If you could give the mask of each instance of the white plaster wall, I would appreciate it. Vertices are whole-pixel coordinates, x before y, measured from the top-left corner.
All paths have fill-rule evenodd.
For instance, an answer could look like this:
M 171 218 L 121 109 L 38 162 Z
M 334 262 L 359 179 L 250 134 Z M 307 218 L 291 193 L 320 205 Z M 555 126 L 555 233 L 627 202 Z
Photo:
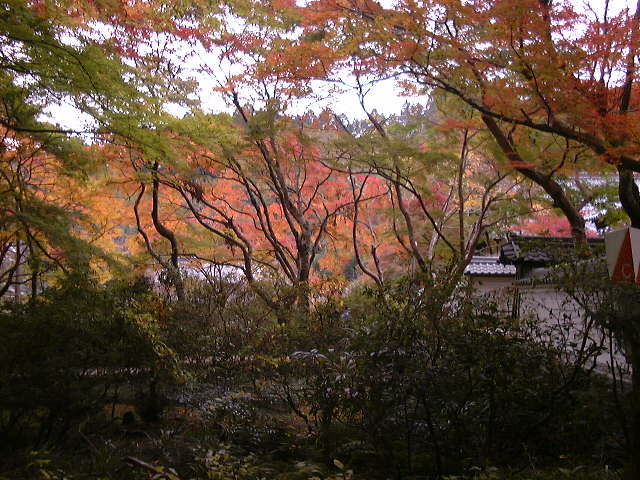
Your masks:
M 544 339 L 564 348 L 566 355 L 565 361 L 573 361 L 582 349 L 597 348 L 602 350 L 595 358 L 595 368 L 600 372 L 610 374 L 612 361 L 618 369 L 628 373 L 629 367 L 625 357 L 621 350 L 610 337 L 608 333 L 603 331 L 578 303 L 563 291 L 553 285 L 539 285 L 525 286 L 519 285 L 517 289 L 519 296 L 519 318 L 525 320 L 529 318 L 538 319 L 540 328 Z
M 471 283 L 473 287 L 478 295 L 483 295 L 507 288 L 512 286 L 514 280 L 513 277 L 508 277 L 488 276 L 484 277 L 474 276 L 471 279 Z

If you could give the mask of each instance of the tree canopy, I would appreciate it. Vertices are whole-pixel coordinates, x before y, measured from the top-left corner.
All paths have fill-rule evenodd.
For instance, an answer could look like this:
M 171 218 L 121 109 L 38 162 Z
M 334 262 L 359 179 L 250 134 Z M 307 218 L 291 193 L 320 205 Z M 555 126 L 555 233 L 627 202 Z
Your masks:
M 633 174 L 640 169 L 637 140 L 637 51 L 639 14 L 627 9 L 579 8 L 574 4 L 547 1 L 401 2 L 383 6 L 375 2 L 340 2 L 320 0 L 303 4 L 247 2 L 233 2 L 223 7 L 196 1 L 174 6 L 169 2 L 6 2 L 3 8 L 2 122 L 6 193 L 16 203 L 15 175 L 24 177 L 24 163 L 43 165 L 21 180 L 33 193 L 20 201 L 29 208 L 56 208 L 70 236 L 122 256 L 147 252 L 149 261 L 168 272 L 179 290 L 183 270 L 212 262 L 234 268 L 251 283 L 274 274 L 286 286 L 297 287 L 334 274 L 342 275 L 350 265 L 377 284 L 382 284 L 396 257 L 422 271 L 452 262 L 458 275 L 490 232 L 512 228 L 537 233 L 569 232 L 585 248 L 587 234 L 620 222 L 619 204 L 635 226 L 640 224 L 640 198 Z M 425 105 L 408 104 L 401 114 L 383 116 L 368 107 L 371 86 L 390 79 Z M 322 99 L 327 84 L 351 92 L 366 120 L 337 116 Z M 67 234 L 50 232 L 32 216 L 22 215 L 22 228 L 34 239 L 40 236 L 40 253 L 54 259 Z M 94 194 L 71 207 L 67 197 L 41 185 L 53 181 L 59 190 L 91 184 Z M 6 209 L 6 252 L 17 250 L 17 207 Z M 72 106 L 78 118 L 70 125 L 59 125 L 61 109 Z M 226 103 L 226 113 L 210 112 L 211 96 Z M 80 210 L 87 226 L 109 234 L 82 234 Z M 263 292 L 264 300 L 270 302 L 274 294 Z M 323 110 L 308 108 L 319 101 Z

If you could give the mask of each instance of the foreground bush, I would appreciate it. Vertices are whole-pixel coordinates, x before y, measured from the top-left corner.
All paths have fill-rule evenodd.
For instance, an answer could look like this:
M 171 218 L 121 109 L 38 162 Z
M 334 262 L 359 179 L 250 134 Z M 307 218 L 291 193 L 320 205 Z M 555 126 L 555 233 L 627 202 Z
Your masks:
M 65 280 L 59 287 L 48 290 L 43 296 L 25 304 L 6 303 L 0 309 L 0 388 L 0 442 L 6 445 L 26 443 L 36 445 L 59 440 L 72 428 L 90 419 L 106 405 L 117 401 L 119 390 L 126 385 L 152 385 L 163 368 L 162 363 L 168 354 L 159 337 L 158 317 L 162 315 L 161 303 L 144 282 L 99 286 L 83 278 L 73 277 Z M 153 402 L 147 392 L 140 392 L 141 404 L 147 407 Z
M 553 342 L 552 326 L 504 318 L 491 302 L 474 300 L 465 289 L 440 287 L 420 278 L 398 281 L 384 290 L 363 288 L 352 292 L 347 299 L 336 285 L 312 293 L 308 308 L 288 312 L 288 323 L 282 325 L 247 286 L 228 280 L 212 283 L 190 279 L 184 302 L 167 302 L 158 297 L 146 283 L 100 286 L 73 280 L 29 305 L 6 305 L 0 315 L 0 333 L 5 335 L 0 361 L 2 428 L 3 440 L 51 444 L 114 401 L 127 395 L 135 397 L 140 417 L 160 423 L 138 423 L 133 431 L 118 424 L 113 437 L 85 430 L 91 441 L 79 437 L 62 445 L 90 445 L 87 458 L 77 459 L 62 448 L 56 453 L 69 458 L 61 471 L 101 471 L 112 480 L 155 476 L 144 463 L 181 478 L 260 479 L 360 478 L 364 479 L 491 478 L 607 478 L 607 469 L 614 471 L 624 454 L 618 407 L 606 381 L 588 369 L 588 357 L 573 361 L 564 344 Z M 176 386 L 175 404 L 162 415 L 160 388 L 173 374 L 186 382 Z M 121 458 L 137 454 L 142 462 L 125 469 Z M 110 465 L 101 467 L 100 459 L 110 458 Z
M 551 337 L 543 325 L 523 324 L 499 317 L 491 304 L 478 304 L 464 295 L 439 295 L 436 291 L 407 280 L 386 291 L 364 290 L 351 303 L 350 308 L 330 322 L 326 318 L 290 327 L 282 336 L 282 351 L 263 363 L 262 369 L 271 368 L 273 390 L 307 426 L 327 458 L 345 458 L 357 470 L 370 472 L 374 479 L 382 471 L 402 477 L 417 475 L 438 476 L 461 473 L 474 465 L 526 464 L 532 457 L 553 461 L 561 455 L 595 457 L 612 463 L 621 452 L 614 447 L 621 439 L 615 420 L 616 410 L 605 381 L 584 368 L 584 357 L 579 364 L 566 364 L 567 355 L 560 346 L 545 340 Z M 320 324 L 329 326 L 329 331 L 318 330 Z

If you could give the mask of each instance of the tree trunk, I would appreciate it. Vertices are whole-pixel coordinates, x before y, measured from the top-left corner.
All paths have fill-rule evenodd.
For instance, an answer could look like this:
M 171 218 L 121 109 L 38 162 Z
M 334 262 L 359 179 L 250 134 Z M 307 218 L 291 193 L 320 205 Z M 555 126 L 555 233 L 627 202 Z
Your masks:
M 621 166 L 618 166 L 619 185 L 618 188 L 619 197 L 623 208 L 629 217 L 631 222 L 631 226 L 635 228 L 640 228 L 640 193 L 637 185 L 635 181 L 633 172 Z
M 550 175 L 546 175 L 538 171 L 526 166 L 528 164 L 522 158 L 510 140 L 504 133 L 493 117 L 484 114 L 482 118 L 498 145 L 513 167 L 517 171 L 538 185 L 551 197 L 554 207 L 560 209 L 567 219 L 571 227 L 571 231 L 577 248 L 580 252 L 589 249 L 586 237 L 585 220 L 578 210 L 567 196 L 562 186 L 555 181 Z
M 177 240 L 173 231 L 166 227 L 161 221 L 159 211 L 159 193 L 158 164 L 156 161 L 152 169 L 153 173 L 152 190 L 152 219 L 154 227 L 159 234 L 170 242 L 171 249 L 170 264 L 168 267 L 170 278 L 170 282 L 175 287 L 177 299 L 182 302 L 185 299 L 184 286 L 179 264 L 179 250 Z
M 640 288 L 636 287 L 619 289 L 616 299 L 615 311 L 613 319 L 613 332 L 622 346 L 626 356 L 632 367 L 631 390 L 628 400 L 627 421 L 629 432 L 628 444 L 629 462 L 624 478 L 628 480 L 640 480 L 640 316 L 637 312 L 640 308 Z
M 630 354 L 632 366 L 632 381 L 630 422 L 630 451 L 631 463 L 627 478 L 630 480 L 640 480 L 640 342 L 635 338 L 630 342 Z M 640 319 L 636 317 L 634 320 L 636 324 L 640 324 Z

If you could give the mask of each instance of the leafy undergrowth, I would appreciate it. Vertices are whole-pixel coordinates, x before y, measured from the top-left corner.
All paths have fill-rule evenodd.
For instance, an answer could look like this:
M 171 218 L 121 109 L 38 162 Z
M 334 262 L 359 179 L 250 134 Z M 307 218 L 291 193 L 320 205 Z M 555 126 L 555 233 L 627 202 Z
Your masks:
M 100 287 L 74 283 L 28 305 L 11 305 L 0 312 L 0 337 L 6 339 L 0 351 L 0 480 L 337 480 L 356 479 L 379 480 L 595 479 L 618 478 L 628 459 L 628 394 L 622 383 L 611 393 L 611 381 L 588 368 L 601 350 L 594 344 L 577 353 L 571 343 L 561 344 L 547 339 L 562 338 L 555 325 L 512 321 L 499 315 L 494 305 L 468 301 L 448 302 L 449 294 L 438 297 L 408 281 L 385 293 L 365 290 L 348 299 L 348 308 L 335 299 L 317 303 L 307 317 L 293 318 L 285 325 L 259 312 L 252 296 L 225 309 L 222 320 L 198 300 L 172 305 L 151 292 L 147 285 Z
M 0 480 L 71 480 L 82 479 L 115 480 L 312 480 L 385 479 L 399 478 L 414 480 L 434 478 L 426 474 L 406 474 L 384 467 L 384 461 L 371 451 L 369 464 L 361 458 L 333 458 L 319 445 L 300 418 L 287 412 L 286 406 L 273 399 L 247 392 L 225 393 L 214 387 L 200 385 L 181 389 L 158 422 L 143 422 L 135 411 L 133 405 L 121 404 L 104 414 L 103 421 L 83 425 L 62 444 L 50 449 L 12 451 L 11 455 L 4 455 L 0 467 Z M 621 475 L 607 466 L 591 464 L 581 459 L 560 455 L 554 464 L 536 467 L 532 465 L 505 468 L 469 466 L 457 475 L 442 476 L 444 480 L 503 480 L 618 479 Z M 348 452 L 349 438 L 335 438 L 335 442 L 342 442 L 342 451 Z
M 250 394 L 245 392 L 223 395 L 217 389 L 201 387 L 183 391 L 176 402 L 166 410 L 160 422 L 143 422 L 130 405 L 122 404 L 113 409 L 120 415 L 111 423 L 84 425 L 82 429 L 72 433 L 64 443 L 51 449 L 13 451 L 0 462 L 0 479 L 20 480 L 24 479 L 65 480 L 88 478 L 107 480 L 250 479 L 272 478 L 289 479 L 329 478 L 336 479 L 351 478 L 351 472 L 337 459 L 327 464 L 296 418 L 283 413 L 278 407 L 264 408 L 264 398 L 259 402 Z

